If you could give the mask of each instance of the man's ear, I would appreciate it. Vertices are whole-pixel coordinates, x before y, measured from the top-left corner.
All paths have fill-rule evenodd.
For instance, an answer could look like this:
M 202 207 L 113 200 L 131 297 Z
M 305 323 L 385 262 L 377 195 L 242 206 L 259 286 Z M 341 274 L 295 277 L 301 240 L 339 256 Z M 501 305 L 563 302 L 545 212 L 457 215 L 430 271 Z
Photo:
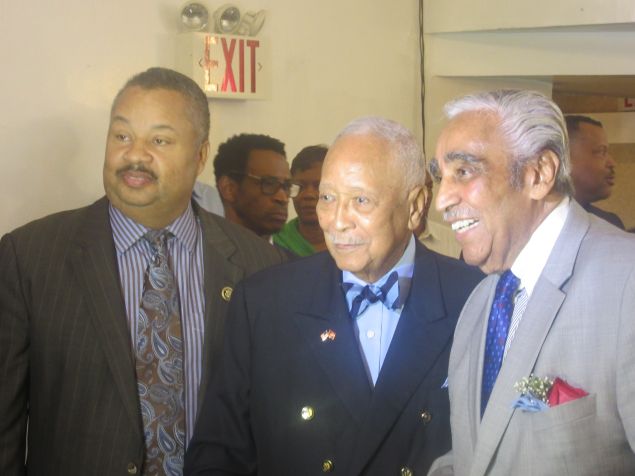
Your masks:
M 528 163 L 525 172 L 525 184 L 528 188 L 529 192 L 529 197 L 535 200 L 541 200 L 554 190 L 555 185 L 558 172 L 560 165 L 560 160 L 556 154 L 550 150 L 545 150 L 534 160 Z
M 424 187 L 418 186 L 409 192 L 407 200 L 408 200 L 409 207 L 408 228 L 412 231 L 416 230 L 419 226 L 421 221 L 424 217 L 427 193 Z
M 199 176 L 203 171 L 207 161 L 210 146 L 208 141 L 206 139 L 200 146 L 197 156 L 198 160 L 197 176 Z
M 236 200 L 238 194 L 239 184 L 234 180 L 228 176 L 225 175 L 218 178 L 217 183 L 217 187 L 220 195 L 223 201 L 230 203 L 234 203 Z

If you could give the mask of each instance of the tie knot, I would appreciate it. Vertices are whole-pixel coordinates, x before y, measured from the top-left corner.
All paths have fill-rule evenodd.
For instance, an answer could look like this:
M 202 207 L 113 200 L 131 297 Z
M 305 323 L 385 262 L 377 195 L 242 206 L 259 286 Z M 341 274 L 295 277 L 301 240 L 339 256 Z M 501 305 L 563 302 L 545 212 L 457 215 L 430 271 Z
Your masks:
M 345 283 L 346 292 L 349 298 L 350 306 L 350 311 L 351 317 L 356 318 L 364 312 L 370 304 L 380 301 L 389 309 L 393 309 L 395 305 L 399 300 L 399 291 L 398 280 L 399 276 L 397 271 L 392 271 L 382 286 L 369 285 L 362 286 L 358 284 Z
M 159 253 L 163 252 L 164 255 L 167 248 L 167 241 L 170 236 L 172 236 L 172 233 L 164 229 L 158 230 L 150 230 L 144 235 L 144 239 L 148 242 L 154 253 Z
M 370 303 L 374 303 L 379 300 L 385 303 L 386 296 L 382 289 L 375 286 L 367 285 L 362 288 L 362 290 L 360 294 L 363 299 L 367 299 Z
M 500 277 L 496 287 L 496 296 L 499 296 L 507 298 L 512 298 L 517 290 L 520 283 L 520 279 L 513 274 L 511 270 L 507 270 Z

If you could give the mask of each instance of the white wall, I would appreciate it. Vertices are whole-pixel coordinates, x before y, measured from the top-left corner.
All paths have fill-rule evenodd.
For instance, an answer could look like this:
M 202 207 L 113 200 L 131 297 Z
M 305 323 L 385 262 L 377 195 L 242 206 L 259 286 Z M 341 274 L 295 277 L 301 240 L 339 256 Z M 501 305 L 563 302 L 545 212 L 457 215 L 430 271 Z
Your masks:
M 30 220 L 58 210 L 82 206 L 103 195 L 101 172 L 109 107 L 114 94 L 130 75 L 154 65 L 174 67 L 179 11 L 186 2 L 171 0 L 81 0 L 34 1 L 28 2 L 0 1 L 0 96 L 0 142 L 2 149 L 0 183 L 0 234 Z M 267 20 L 259 35 L 268 37 L 272 51 L 273 83 L 271 99 L 263 101 L 212 100 L 212 153 L 220 142 L 236 132 L 267 133 L 286 142 L 289 159 L 305 145 L 331 141 L 335 133 L 349 120 L 362 114 L 379 114 L 398 120 L 420 135 L 418 28 L 417 2 L 401 2 L 397 8 L 382 0 L 362 0 L 306 2 L 283 0 L 238 3 L 243 10 L 267 10 Z M 213 170 L 208 164 L 202 180 L 212 183 Z M 202 1 L 211 11 L 222 4 Z

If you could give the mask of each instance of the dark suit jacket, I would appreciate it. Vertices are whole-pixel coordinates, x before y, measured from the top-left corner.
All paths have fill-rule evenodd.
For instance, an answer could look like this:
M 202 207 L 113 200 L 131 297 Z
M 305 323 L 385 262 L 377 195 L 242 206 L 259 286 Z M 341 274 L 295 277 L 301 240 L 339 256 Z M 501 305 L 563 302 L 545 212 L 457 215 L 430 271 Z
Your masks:
M 624 224 L 617 214 L 601 209 L 596 207 L 591 204 L 584 207 L 586 211 L 595 215 L 601 218 L 615 226 L 623 230 L 625 230 Z
M 108 214 L 108 201 L 104 197 L 91 206 L 50 216 L 28 224 L 4 236 L 0 243 L 0 474 L 7 476 L 24 474 L 25 432 L 28 412 L 28 473 L 34 475 L 122 475 L 142 466 L 143 454 L 142 426 L 136 387 L 135 368 Z M 253 234 L 195 207 L 203 229 L 205 272 L 205 356 L 202 389 L 217 350 L 227 305 L 220 295 L 224 286 L 232 287 L 246 275 L 282 259 L 280 254 Z
M 375 388 L 369 382 L 341 286 L 341 273 L 328 253 L 320 253 L 256 274 L 239 286 L 230 305 L 225 343 L 219 371 L 206 395 L 192 442 L 186 456 L 185 474 L 294 476 L 320 474 L 331 465 L 333 473 L 347 475 L 399 475 L 401 467 L 408 467 L 416 474 L 425 474 L 432 460 L 450 448 L 448 392 L 443 386 L 446 379 L 448 359 L 456 319 L 470 291 L 482 277 L 480 271 L 418 245 L 411 290 Z M 302 419 L 301 414 L 304 407 L 313 409 L 312 419 Z M 321 335 L 331 329 L 333 339 Z

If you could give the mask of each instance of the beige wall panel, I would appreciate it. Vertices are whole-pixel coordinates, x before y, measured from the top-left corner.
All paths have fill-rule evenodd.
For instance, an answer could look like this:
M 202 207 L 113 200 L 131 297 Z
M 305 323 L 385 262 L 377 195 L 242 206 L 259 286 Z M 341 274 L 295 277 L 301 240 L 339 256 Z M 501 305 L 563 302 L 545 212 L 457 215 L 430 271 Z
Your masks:
M 571 1 L 535 0 L 531 1 L 509 0 L 427 0 L 426 6 L 425 29 L 430 33 L 439 32 L 490 30 L 582 25 L 620 24 L 635 21 L 635 8 L 630 0 L 581 0 Z

